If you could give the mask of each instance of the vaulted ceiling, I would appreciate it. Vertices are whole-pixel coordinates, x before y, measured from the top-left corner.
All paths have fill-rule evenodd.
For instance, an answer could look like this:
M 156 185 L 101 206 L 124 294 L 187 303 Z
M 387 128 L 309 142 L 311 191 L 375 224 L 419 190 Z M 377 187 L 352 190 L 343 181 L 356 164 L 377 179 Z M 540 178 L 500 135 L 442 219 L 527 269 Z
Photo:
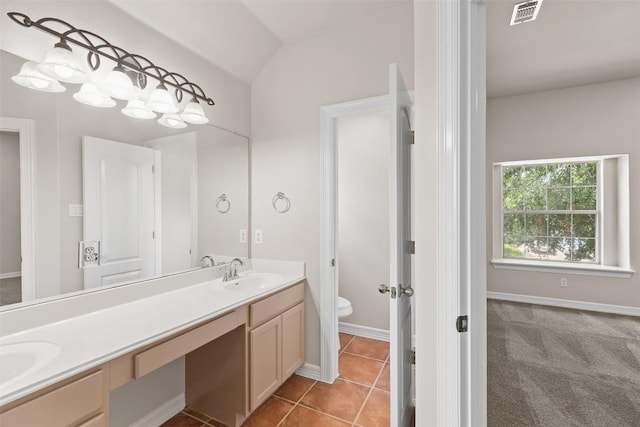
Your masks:
M 514 2 L 510 0 L 487 0 L 487 91 L 489 96 L 501 96 L 640 76 L 640 0 L 544 0 L 537 20 L 511 27 L 509 21 Z M 110 0 L 119 8 L 225 70 L 247 82 L 251 82 L 267 62 L 281 46 L 307 38 L 333 27 L 350 23 L 376 13 L 411 2 L 411 0 L 130 0 Z

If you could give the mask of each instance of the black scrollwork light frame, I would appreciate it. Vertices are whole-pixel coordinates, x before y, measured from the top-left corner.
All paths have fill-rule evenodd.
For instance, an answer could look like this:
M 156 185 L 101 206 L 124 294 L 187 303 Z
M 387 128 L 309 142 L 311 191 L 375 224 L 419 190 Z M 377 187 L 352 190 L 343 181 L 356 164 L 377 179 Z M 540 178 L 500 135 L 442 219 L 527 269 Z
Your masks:
M 17 12 L 10 12 L 6 14 L 16 23 L 24 27 L 33 27 L 59 38 L 61 42 L 73 44 L 88 50 L 86 60 L 90 69 L 95 72 L 100 66 L 100 57 L 106 58 L 135 74 L 135 81 L 142 90 L 147 86 L 147 77 L 157 80 L 159 84 L 174 87 L 176 100 L 180 103 L 185 93 L 211 106 L 216 104 L 211 98 L 207 97 L 201 87 L 191 82 L 179 73 L 171 72 L 154 64 L 146 58 L 140 55 L 130 53 L 123 49 L 110 43 L 102 37 L 90 31 L 79 29 L 64 21 L 56 18 L 48 17 L 34 21 L 27 15 Z M 62 26 L 62 32 L 55 29 L 55 25 Z

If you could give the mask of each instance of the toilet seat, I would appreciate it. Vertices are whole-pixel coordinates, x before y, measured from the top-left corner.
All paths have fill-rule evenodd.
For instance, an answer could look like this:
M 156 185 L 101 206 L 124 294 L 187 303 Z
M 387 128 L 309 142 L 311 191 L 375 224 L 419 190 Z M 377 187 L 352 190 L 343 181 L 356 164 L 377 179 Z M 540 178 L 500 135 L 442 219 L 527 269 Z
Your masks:
M 342 297 L 338 297 L 338 314 L 339 318 L 347 317 L 353 313 L 353 309 L 351 303 L 348 299 Z

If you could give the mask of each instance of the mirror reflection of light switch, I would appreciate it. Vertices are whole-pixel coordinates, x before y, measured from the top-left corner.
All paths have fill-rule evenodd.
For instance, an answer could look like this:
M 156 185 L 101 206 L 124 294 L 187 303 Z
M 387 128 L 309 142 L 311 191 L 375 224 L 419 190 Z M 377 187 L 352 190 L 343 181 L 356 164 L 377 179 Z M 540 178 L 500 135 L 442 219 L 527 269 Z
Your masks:
M 259 245 L 263 243 L 263 236 L 261 228 L 254 231 L 256 232 L 255 233 L 254 242 Z
M 240 235 L 239 239 L 241 244 L 246 244 L 247 242 L 247 230 L 245 229 L 240 229 Z
M 79 217 L 83 216 L 83 205 L 81 204 L 69 204 L 69 216 L 72 217 Z

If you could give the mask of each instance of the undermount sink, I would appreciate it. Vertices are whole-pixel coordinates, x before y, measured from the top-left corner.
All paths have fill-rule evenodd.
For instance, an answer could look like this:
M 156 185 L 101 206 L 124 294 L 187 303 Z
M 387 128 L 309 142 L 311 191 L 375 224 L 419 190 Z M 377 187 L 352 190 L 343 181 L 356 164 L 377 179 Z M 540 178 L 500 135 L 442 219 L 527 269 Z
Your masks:
M 53 343 L 41 341 L 30 341 L 4 345 L 0 345 L 0 386 L 5 386 L 7 383 L 15 381 L 36 371 L 44 366 L 56 357 L 60 351 L 59 347 Z
M 276 286 L 282 281 L 283 277 L 282 275 L 273 273 L 250 272 L 246 273 L 241 273 L 239 278 L 222 283 L 225 290 L 244 291 L 252 291 L 261 290 Z

